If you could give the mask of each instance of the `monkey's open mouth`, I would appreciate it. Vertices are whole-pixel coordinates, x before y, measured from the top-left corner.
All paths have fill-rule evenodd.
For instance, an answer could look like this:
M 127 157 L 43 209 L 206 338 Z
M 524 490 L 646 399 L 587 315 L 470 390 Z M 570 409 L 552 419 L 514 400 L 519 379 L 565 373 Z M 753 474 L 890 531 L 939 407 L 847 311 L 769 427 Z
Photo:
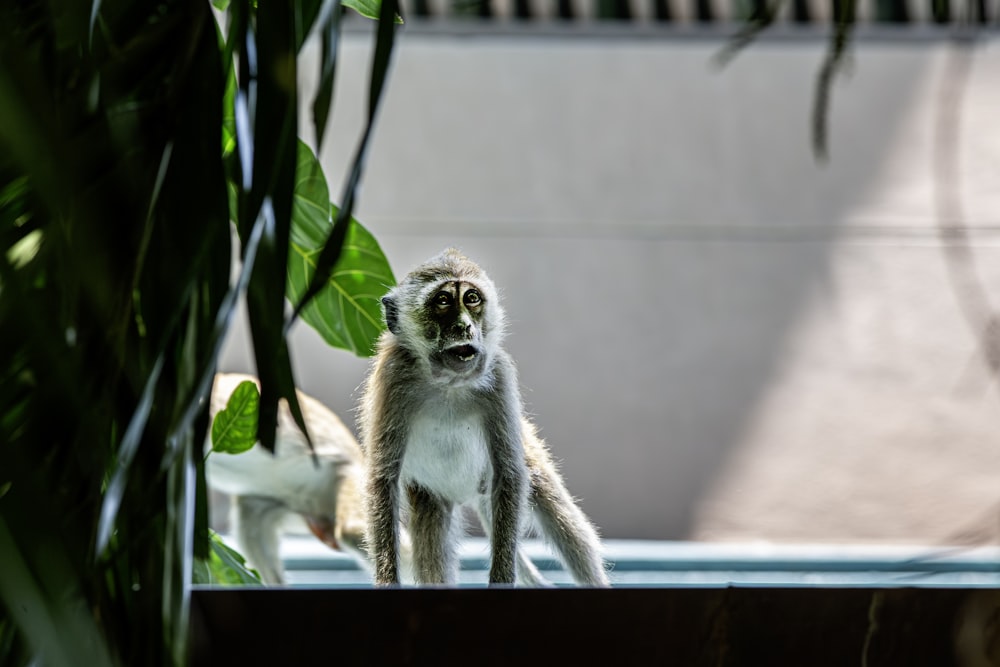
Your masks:
M 478 351 L 474 345 L 459 345 L 448 348 L 445 350 L 445 354 L 453 359 L 453 360 L 465 363 L 473 360 L 478 353 Z
M 482 356 L 480 348 L 473 344 L 461 343 L 452 345 L 441 350 L 437 357 L 439 363 L 450 372 L 461 376 L 465 376 L 476 371 Z

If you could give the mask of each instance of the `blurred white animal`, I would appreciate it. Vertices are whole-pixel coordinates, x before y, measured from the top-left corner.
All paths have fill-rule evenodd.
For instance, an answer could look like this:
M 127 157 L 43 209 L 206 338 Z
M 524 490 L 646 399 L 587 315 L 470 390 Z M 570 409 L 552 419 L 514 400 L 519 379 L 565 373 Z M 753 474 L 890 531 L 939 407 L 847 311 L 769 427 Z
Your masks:
M 267 584 L 284 584 L 284 574 L 279 553 L 280 526 L 289 514 L 299 514 L 317 538 L 332 548 L 343 550 L 355 556 L 367 569 L 369 565 L 363 543 L 365 520 L 362 492 L 365 476 L 362 452 L 352 433 L 334 413 L 316 399 L 298 391 L 298 398 L 315 450 L 318 467 L 312 456 L 307 442 L 295 423 L 285 402 L 280 403 L 274 456 L 258 445 L 241 454 L 211 453 L 206 462 L 207 479 L 211 488 L 234 495 L 233 517 L 236 538 L 243 554 Z M 218 411 L 224 409 L 231 394 L 242 381 L 258 381 L 253 376 L 240 374 L 218 374 L 213 385 L 210 411 L 213 420 Z M 211 442 L 206 442 L 206 451 L 211 450 Z

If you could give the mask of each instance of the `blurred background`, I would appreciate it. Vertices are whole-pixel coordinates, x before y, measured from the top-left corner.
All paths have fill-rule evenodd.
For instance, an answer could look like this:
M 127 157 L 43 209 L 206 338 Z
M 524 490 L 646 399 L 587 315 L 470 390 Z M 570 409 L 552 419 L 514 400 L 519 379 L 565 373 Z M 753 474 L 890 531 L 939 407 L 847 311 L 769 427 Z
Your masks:
M 718 62 L 742 20 L 765 5 L 713 0 L 516 0 L 471 4 L 416 0 L 407 7 L 356 216 L 379 240 L 397 277 L 447 246 L 456 246 L 485 267 L 501 288 L 510 320 L 508 348 L 519 364 L 524 399 L 584 509 L 607 537 L 679 540 L 929 544 L 995 542 L 1000 532 L 1000 397 L 991 365 L 993 302 L 1000 299 L 1000 134 L 993 128 L 1000 99 L 996 6 L 913 0 L 859 1 L 858 27 L 830 91 L 827 160 L 819 159 L 812 146 L 815 94 L 830 42 L 830 3 L 801 0 L 785 2 L 773 27 L 723 67 Z M 366 110 L 370 24 L 345 21 L 332 130 L 320 152 L 329 183 L 341 183 Z M 300 388 L 331 406 L 350 425 L 367 361 L 327 347 L 311 328 L 298 325 L 291 350 Z M 242 322 L 230 334 L 221 369 L 253 372 Z M 300 69 L 309 76 L 319 71 L 315 44 Z M 315 83 L 306 80 L 302 100 L 310 100 Z

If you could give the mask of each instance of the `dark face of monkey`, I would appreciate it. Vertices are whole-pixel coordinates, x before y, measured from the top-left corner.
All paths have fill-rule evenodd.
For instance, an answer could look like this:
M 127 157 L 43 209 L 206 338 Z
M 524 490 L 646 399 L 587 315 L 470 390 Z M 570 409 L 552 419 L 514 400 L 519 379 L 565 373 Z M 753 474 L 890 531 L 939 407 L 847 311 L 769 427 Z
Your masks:
M 400 343 L 411 351 L 428 373 L 430 379 L 451 384 L 467 384 L 474 382 L 488 371 L 502 335 L 503 314 L 494 285 L 477 265 L 453 249 L 446 251 L 408 274 L 398 286 L 382 299 L 387 327 Z
M 481 372 L 484 358 L 482 352 L 482 323 L 485 304 L 479 289 L 470 282 L 455 280 L 440 284 L 424 306 L 423 313 L 425 337 L 436 344 L 430 358 L 432 365 L 444 368 L 458 375 L 464 375 L 474 372 Z

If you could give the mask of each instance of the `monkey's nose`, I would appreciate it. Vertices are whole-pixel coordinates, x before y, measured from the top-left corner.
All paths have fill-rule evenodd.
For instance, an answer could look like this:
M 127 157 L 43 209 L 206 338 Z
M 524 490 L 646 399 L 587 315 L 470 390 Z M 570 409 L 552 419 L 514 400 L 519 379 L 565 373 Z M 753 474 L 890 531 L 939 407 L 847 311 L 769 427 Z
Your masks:
M 475 337 L 474 329 L 472 325 L 468 325 L 457 323 L 449 329 L 446 335 L 446 339 L 454 343 L 469 341 L 473 341 Z

